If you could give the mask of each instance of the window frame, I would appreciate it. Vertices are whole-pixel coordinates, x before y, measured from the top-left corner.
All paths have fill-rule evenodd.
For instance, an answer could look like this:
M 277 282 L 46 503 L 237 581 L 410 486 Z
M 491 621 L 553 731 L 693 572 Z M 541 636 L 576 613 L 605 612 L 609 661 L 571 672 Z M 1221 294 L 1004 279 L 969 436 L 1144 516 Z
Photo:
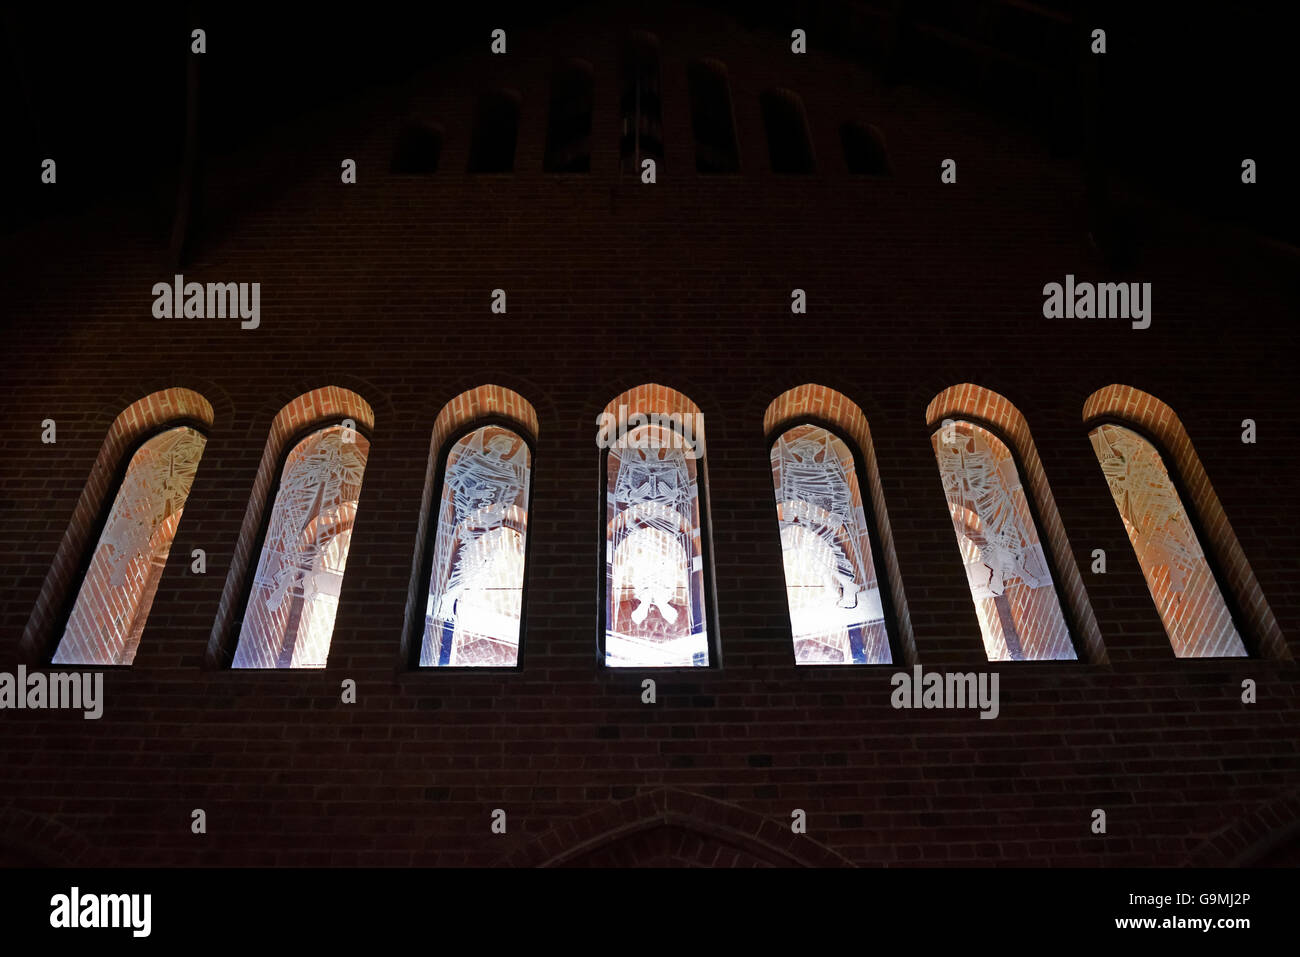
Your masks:
M 608 458 L 613 446 L 598 450 L 599 475 L 598 490 L 597 589 L 597 627 L 596 660 L 601 671 L 616 674 L 646 672 L 670 674 L 697 674 L 721 669 L 722 663 L 716 604 L 716 581 L 714 573 L 710 515 L 711 509 L 707 477 L 704 466 L 708 449 L 698 458 L 695 481 L 700 519 L 703 606 L 709 664 L 702 666 L 642 666 L 612 667 L 607 664 L 606 645 L 607 620 L 606 616 L 607 594 Z M 680 428 L 669 419 L 670 427 L 685 438 Z M 703 413 L 665 413 L 653 410 L 658 415 L 683 415 Z M 651 409 L 636 409 L 637 413 L 651 414 Z
M 265 540 L 274 512 L 275 503 L 282 485 L 284 468 L 290 455 L 309 436 L 333 427 L 340 426 L 346 421 L 351 421 L 353 430 L 364 437 L 373 451 L 372 429 L 349 415 L 334 414 L 297 430 L 286 439 L 277 458 L 273 474 L 274 480 L 265 497 L 263 511 L 249 556 L 249 562 L 244 571 L 245 580 L 241 586 L 237 614 L 233 616 L 220 658 L 219 669 L 232 672 L 326 671 L 329 663 L 322 669 L 266 668 L 236 669 L 232 667 L 247 613 L 247 609 L 255 583 L 256 573 L 265 545 Z M 366 460 L 366 470 L 370 464 L 370 454 L 368 450 Z
M 1114 425 L 1131 431 L 1147 442 L 1157 454 L 1178 496 L 1214 582 L 1223 600 L 1231 621 L 1246 652 L 1246 656 L 1216 657 L 1194 656 L 1180 657 L 1174 652 L 1173 643 L 1159 608 L 1150 592 L 1146 571 L 1137 555 L 1131 538 L 1121 516 L 1115 511 L 1136 563 L 1167 644 L 1170 655 L 1176 661 L 1202 660 L 1214 662 L 1260 659 L 1261 655 L 1254 634 L 1243 626 L 1244 619 L 1235 591 L 1229 586 L 1220 566 L 1213 542 L 1206 534 L 1194 499 L 1190 496 L 1181 474 L 1181 469 L 1171 466 L 1173 459 L 1162 442 L 1143 426 L 1111 413 L 1104 413 L 1084 421 L 1084 436 L 1099 470 L 1101 466 L 1091 442 L 1091 431 L 1103 425 Z
M 879 586 L 891 662 L 848 662 L 840 664 L 812 665 L 800 665 L 794 655 L 793 627 L 790 621 L 788 592 L 782 596 L 786 603 L 786 620 L 790 633 L 788 645 L 791 661 L 799 668 L 829 669 L 901 667 L 905 662 L 900 640 L 900 633 L 893 593 L 895 582 L 880 560 L 884 553 L 879 534 L 875 504 L 870 497 L 868 488 L 865 495 L 861 478 L 867 474 L 865 458 L 855 441 L 838 424 L 814 415 L 804 413 L 775 426 L 766 437 L 769 484 L 771 484 L 771 453 L 778 439 L 791 430 L 808 424 L 825 430 L 843 443 L 852 457 L 859 493 L 862 500 L 865 524 L 873 566 Z M 772 488 L 772 512 L 776 511 L 776 489 Z M 786 581 L 782 564 L 782 582 Z M 776 520 L 779 535 L 779 516 Z M 784 552 L 782 548 L 781 555 L 784 563 Z
M 524 545 L 524 570 L 521 585 L 521 597 L 517 659 L 514 665 L 475 666 L 471 665 L 443 665 L 423 666 L 419 664 L 423 641 L 425 614 L 415 614 L 406 637 L 408 647 L 402 660 L 405 670 L 421 674 L 451 673 L 506 674 L 521 672 L 525 664 L 525 643 L 533 535 L 533 489 L 537 460 L 536 443 L 522 424 L 506 416 L 490 413 L 463 423 L 447 434 L 439 450 L 431 491 L 429 511 L 423 531 L 425 538 L 419 566 L 417 595 L 427 604 L 437 543 L 438 517 L 445 481 L 447 462 L 455 445 L 466 436 L 486 426 L 494 426 L 508 430 L 524 442 L 529 451 L 530 459 L 527 487 L 527 528 Z
M 1072 649 L 1075 653 L 1074 659 L 1054 659 L 1034 658 L 993 660 L 984 655 L 989 664 L 1004 665 L 1040 665 L 1083 664 L 1089 661 L 1079 642 L 1082 633 L 1062 585 L 1060 566 L 1055 549 L 1045 535 L 1041 512 L 1035 491 L 1028 483 L 1028 473 L 1017 445 L 999 426 L 977 415 L 962 413 L 943 415 L 937 427 L 931 429 L 929 435 L 933 455 L 933 437 L 943 430 L 943 420 L 950 419 L 956 422 L 964 421 L 981 428 L 999 440 L 1008 450 L 1020 481 L 1020 486 L 1026 501 L 1052 581 L 1055 595 L 1065 624 Z M 951 505 L 945 492 L 943 498 L 948 515 L 948 523 L 952 524 Z M 965 582 L 965 590 L 970 596 L 969 584 Z M 954 532 L 954 546 L 960 546 Z M 980 632 L 981 651 L 983 651 L 983 636 Z M 936 458 L 936 472 L 941 479 Z M 974 597 L 970 595 L 973 614 Z M 1047 482 L 1045 471 L 1043 477 Z
M 89 527 L 88 543 L 78 561 L 72 580 L 74 587 L 69 587 L 55 619 L 52 632 L 38 662 L 42 668 L 107 670 L 130 669 L 135 664 L 54 664 L 53 660 L 64 637 L 73 612 L 98 549 L 102 536 L 122 488 L 131 462 L 140 449 L 159 435 L 177 428 L 186 427 L 194 430 L 205 438 L 204 452 L 210 439 L 208 425 L 192 417 L 185 416 L 172 419 L 148 429 L 130 443 L 118 458 L 107 487 L 108 493 Z M 141 644 L 145 641 L 142 631 Z M 190 501 L 187 494 L 186 507 Z

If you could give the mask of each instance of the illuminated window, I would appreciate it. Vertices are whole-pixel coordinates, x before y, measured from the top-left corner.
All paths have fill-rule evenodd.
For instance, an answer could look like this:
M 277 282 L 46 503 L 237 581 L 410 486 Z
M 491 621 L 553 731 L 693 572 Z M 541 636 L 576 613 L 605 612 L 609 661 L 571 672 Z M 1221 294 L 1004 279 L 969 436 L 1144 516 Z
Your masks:
M 531 459 L 529 447 L 517 433 L 503 427 L 487 424 L 467 434 L 453 444 L 445 463 L 420 654 L 420 666 L 514 666 L 518 661 Z
M 1003 442 L 987 430 L 970 422 L 949 420 L 931 437 L 989 661 L 1077 658 L 1045 554 L 1013 455 Z
M 1136 431 L 1108 422 L 1090 430 L 1090 439 L 1177 657 L 1240 657 L 1248 654 L 1179 494 L 1161 456 L 1154 446 Z
M 283 466 L 257 569 L 253 580 L 232 667 L 238 668 L 323 668 L 326 663 L 370 443 L 347 423 L 318 428 L 294 445 Z
M 86 574 L 62 638 L 52 660 L 54 664 L 93 665 L 129 665 L 133 661 L 206 441 L 202 433 L 185 425 L 157 433 L 138 448 L 130 460 Z
M 889 637 L 865 513 L 852 453 L 842 440 L 824 428 L 806 423 L 784 432 L 772 446 L 771 457 L 796 664 L 890 663 Z
M 708 666 L 710 661 L 705 575 L 705 536 L 702 526 L 701 482 L 703 438 L 698 412 L 666 412 L 628 416 L 628 428 L 610 439 L 606 460 L 604 654 L 608 667 Z M 635 397 L 640 391 L 671 392 L 651 385 L 630 393 Z

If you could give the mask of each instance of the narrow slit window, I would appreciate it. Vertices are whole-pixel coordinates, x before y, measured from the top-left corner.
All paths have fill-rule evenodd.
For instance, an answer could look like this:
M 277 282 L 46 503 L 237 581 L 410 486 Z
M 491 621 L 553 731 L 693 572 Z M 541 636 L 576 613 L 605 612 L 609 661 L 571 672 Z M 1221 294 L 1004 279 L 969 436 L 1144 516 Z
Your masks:
M 511 173 L 514 168 L 519 118 L 519 99 L 509 91 L 493 91 L 482 96 L 476 109 L 470 151 L 468 171 L 475 173 Z
M 731 97 L 725 68 L 715 61 L 697 60 L 691 62 L 688 68 L 688 77 L 693 135 L 695 143 L 697 171 L 701 173 L 736 173 L 739 169 L 739 159 Z
M 848 170 L 851 174 L 881 176 L 889 175 L 890 169 L 882 138 L 875 128 L 862 123 L 848 122 L 841 127 L 841 141 Z
M 557 67 L 552 78 L 544 168 L 545 172 L 566 173 L 585 173 L 590 171 L 592 121 L 594 106 L 594 82 L 592 68 L 583 62 L 571 61 Z
M 354 429 L 342 424 L 320 428 L 302 439 L 291 450 L 282 469 L 232 664 L 233 668 L 322 668 L 326 665 L 370 442 Z
M 642 161 L 648 158 L 654 160 L 657 166 L 662 167 L 664 152 L 660 71 L 657 41 L 650 34 L 634 34 L 624 49 L 622 64 L 620 100 L 621 128 L 620 151 L 622 172 L 640 174 Z
M 1139 433 L 1117 424 L 1103 424 L 1091 430 L 1090 439 L 1174 651 L 1177 657 L 1245 657 L 1248 653 L 1176 487 L 1158 450 Z
M 891 651 L 880 587 L 882 579 L 877 571 L 853 456 L 846 443 L 826 429 L 808 423 L 785 431 L 772 446 L 771 459 L 796 665 L 890 663 Z
M 61 640 L 52 659 L 54 664 L 89 665 L 128 665 L 132 663 L 188 497 L 206 441 L 202 433 L 185 425 L 159 432 L 139 447 L 129 462 Z
M 1008 447 L 988 430 L 969 422 L 948 420 L 932 437 L 942 482 L 989 661 L 1077 659 L 1046 556 L 1016 463 Z
M 444 469 L 420 657 L 421 667 L 515 666 L 518 662 L 532 451 L 515 431 L 489 424 L 466 434 L 451 446 Z
M 770 163 L 772 171 L 779 174 L 809 174 L 813 172 L 814 164 L 810 137 L 804 107 L 798 95 L 788 90 L 769 90 L 761 95 L 761 108 L 768 142 Z

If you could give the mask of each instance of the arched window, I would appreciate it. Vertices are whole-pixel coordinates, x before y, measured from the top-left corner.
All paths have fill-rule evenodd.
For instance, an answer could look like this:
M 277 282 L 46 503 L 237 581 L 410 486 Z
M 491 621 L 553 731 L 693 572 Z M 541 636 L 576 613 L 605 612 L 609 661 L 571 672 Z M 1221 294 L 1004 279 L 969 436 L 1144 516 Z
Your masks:
M 709 666 L 711 659 L 709 598 L 707 587 L 707 503 L 703 470 L 703 420 L 696 406 L 675 390 L 650 385 L 637 388 L 612 402 L 601 419 L 599 443 L 605 451 L 603 478 L 605 507 L 604 538 L 605 597 L 602 629 L 604 661 L 610 667 L 654 667 Z
M 316 427 L 292 444 L 279 473 L 279 481 L 247 602 L 232 666 L 236 668 L 323 668 L 326 663 L 370 444 L 350 420 Z
M 884 599 L 853 455 L 843 439 L 817 424 L 804 424 L 785 430 L 772 445 L 771 458 L 796 664 L 888 663 L 892 660 Z
M 640 174 L 642 160 L 652 158 L 662 168 L 664 151 L 658 41 L 653 35 L 646 33 L 633 33 L 623 48 L 620 83 L 621 134 L 620 139 L 621 170 L 626 173 Z
M 393 159 L 391 169 L 392 173 L 417 175 L 434 173 L 439 169 L 443 140 L 443 132 L 441 127 L 427 123 L 410 122 L 403 127 Z
M 716 60 L 693 60 L 688 67 L 688 81 L 697 171 L 703 173 L 733 173 L 739 171 L 739 159 L 732 103 L 725 66 Z
M 1037 525 L 1015 461 L 1008 446 L 988 429 L 969 421 L 947 419 L 931 438 L 989 661 L 1076 658 L 1047 555 L 1040 543 Z
M 1159 451 L 1141 433 L 1116 422 L 1101 422 L 1091 429 L 1089 437 L 1176 655 L 1180 657 L 1242 657 L 1248 654 L 1180 494 Z
M 788 90 L 777 89 L 763 92 L 760 99 L 761 107 L 768 143 L 771 168 L 773 172 L 781 174 L 811 174 L 815 168 L 806 115 L 802 101 L 798 95 Z
M 881 176 L 888 175 L 890 171 L 888 160 L 881 135 L 875 127 L 857 122 L 847 122 L 841 126 L 841 140 L 847 168 L 850 173 Z
M 176 425 L 154 433 L 130 457 L 62 637 L 52 659 L 54 664 L 89 665 L 131 665 L 207 440 L 203 433 L 190 425 Z
M 486 93 L 480 97 L 475 113 L 468 167 L 470 173 L 503 173 L 513 171 L 516 149 L 520 104 L 518 95 L 504 89 Z
M 592 66 L 580 60 L 570 60 L 557 65 L 552 77 L 547 136 L 544 161 L 544 171 L 562 173 L 585 173 L 590 171 L 592 121 L 594 105 L 594 82 Z
M 532 452 L 522 436 L 502 425 L 482 425 L 461 436 L 450 447 L 444 465 L 430 572 L 419 663 L 423 666 L 515 666 L 518 661 Z

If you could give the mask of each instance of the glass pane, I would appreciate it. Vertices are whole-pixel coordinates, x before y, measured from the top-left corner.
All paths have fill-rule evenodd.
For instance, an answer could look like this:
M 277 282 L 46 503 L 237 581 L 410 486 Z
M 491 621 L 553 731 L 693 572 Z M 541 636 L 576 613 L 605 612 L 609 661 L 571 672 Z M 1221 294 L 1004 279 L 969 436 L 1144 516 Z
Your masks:
M 1177 657 L 1239 657 L 1248 655 L 1175 487 L 1157 450 L 1136 432 L 1110 423 L 1090 431 L 1090 439 Z
M 1076 658 L 1047 562 L 1017 470 L 1009 449 L 987 430 L 968 422 L 948 423 L 931 437 L 989 660 L 1031 660 Z
M 309 435 L 294 448 L 284 466 L 232 667 L 237 668 L 324 668 L 327 659 L 369 445 L 365 437 L 340 425 L 326 428 Z
M 669 428 L 650 425 L 631 430 L 607 455 L 606 549 L 606 664 L 613 667 L 708 666 L 709 660 L 705 610 L 703 564 L 696 460 L 687 456 L 680 436 Z
M 796 664 L 890 663 L 891 657 L 877 574 L 874 566 L 863 503 L 852 456 L 846 444 L 826 430 L 809 424 L 787 430 L 773 445 L 771 457 Z
M 531 452 L 517 434 L 496 426 L 485 426 L 459 439 L 447 457 L 437 523 L 437 531 L 420 660 L 421 666 L 515 666 L 518 656 Z
M 186 426 L 163 431 L 146 442 L 133 454 L 52 663 L 82 665 L 128 665 L 132 662 L 207 439 L 200 433 Z

